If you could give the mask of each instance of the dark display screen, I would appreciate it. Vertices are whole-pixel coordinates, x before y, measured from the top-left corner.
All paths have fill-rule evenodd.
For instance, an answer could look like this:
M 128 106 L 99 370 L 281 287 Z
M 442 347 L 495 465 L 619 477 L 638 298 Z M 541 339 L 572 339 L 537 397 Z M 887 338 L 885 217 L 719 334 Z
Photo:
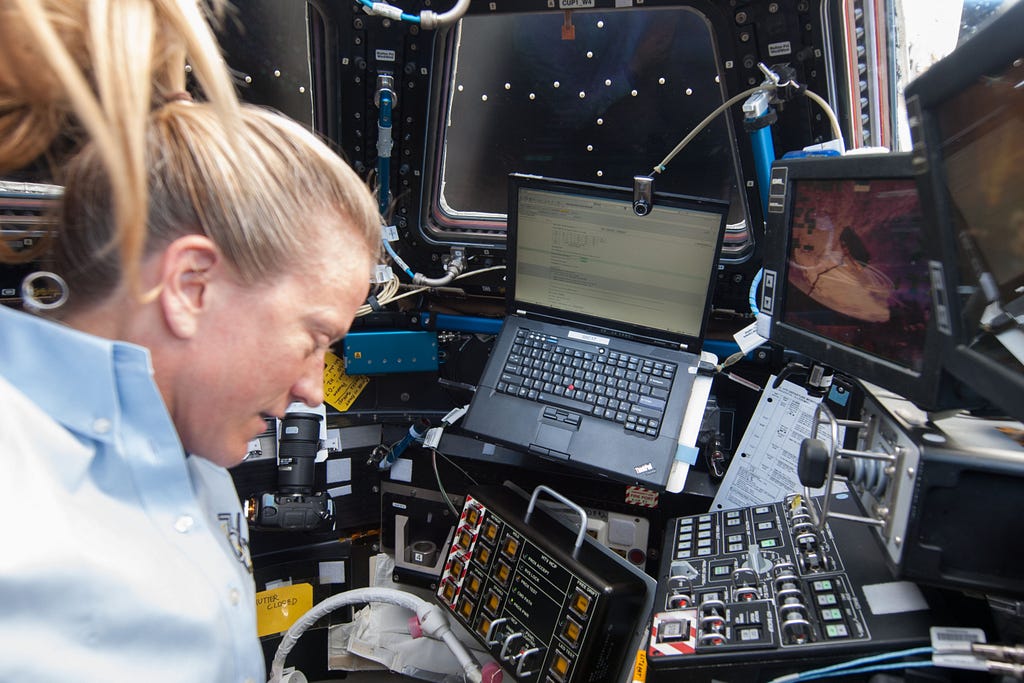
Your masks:
M 970 275 L 965 282 L 977 281 L 985 275 L 991 276 L 998 288 L 1001 302 L 1007 304 L 1020 297 L 1024 288 L 1024 200 L 1020 191 L 1021 173 L 1024 168 L 1024 61 L 1017 59 L 999 75 L 986 75 L 945 103 L 936 113 L 942 136 L 941 150 L 945 176 L 951 202 L 951 218 L 957 231 L 961 269 Z

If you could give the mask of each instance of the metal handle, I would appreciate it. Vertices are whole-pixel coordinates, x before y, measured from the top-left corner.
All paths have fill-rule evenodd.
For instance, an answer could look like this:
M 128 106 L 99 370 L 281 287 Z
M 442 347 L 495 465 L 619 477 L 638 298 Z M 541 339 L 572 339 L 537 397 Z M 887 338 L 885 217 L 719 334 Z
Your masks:
M 816 515 L 811 499 L 810 487 L 804 487 L 804 492 L 808 502 L 808 511 L 818 530 L 823 530 L 828 518 L 842 519 L 880 527 L 885 525 L 884 521 L 865 516 L 851 515 L 830 511 L 833 484 L 836 477 L 837 456 L 856 457 L 892 462 L 896 460 L 895 456 L 847 449 L 839 447 L 838 426 L 851 426 L 864 427 L 865 423 L 857 421 L 837 419 L 822 400 L 816 408 L 811 427 L 811 438 L 817 438 L 819 427 L 826 422 L 830 432 L 829 455 L 829 466 L 823 494 L 822 506 L 820 519 L 815 519 Z
M 584 509 L 567 498 L 547 486 L 540 485 L 535 488 L 528 506 L 526 514 L 524 518 L 524 522 L 528 523 L 535 507 L 538 498 L 541 492 L 546 492 L 559 501 L 563 503 L 576 512 L 581 517 L 581 524 L 572 555 L 576 556 L 584 541 L 586 535 L 588 518 Z

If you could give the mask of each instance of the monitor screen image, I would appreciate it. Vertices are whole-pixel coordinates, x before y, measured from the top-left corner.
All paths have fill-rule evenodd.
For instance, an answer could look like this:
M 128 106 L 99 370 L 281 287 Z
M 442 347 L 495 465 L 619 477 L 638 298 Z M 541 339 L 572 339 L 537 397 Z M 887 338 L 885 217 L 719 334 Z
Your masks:
M 887 360 L 919 373 L 924 366 L 925 343 L 931 308 L 928 262 L 924 252 L 921 212 L 915 184 L 912 178 L 801 179 L 793 182 L 784 322 L 825 338 Z

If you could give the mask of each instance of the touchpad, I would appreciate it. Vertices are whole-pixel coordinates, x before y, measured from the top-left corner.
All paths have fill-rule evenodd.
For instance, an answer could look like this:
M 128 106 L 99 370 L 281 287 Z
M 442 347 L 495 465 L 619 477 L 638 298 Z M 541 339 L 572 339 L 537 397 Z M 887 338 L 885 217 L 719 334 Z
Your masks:
M 542 423 L 539 426 L 533 444 L 542 448 L 568 455 L 570 442 L 575 431 L 573 428 L 566 428 Z

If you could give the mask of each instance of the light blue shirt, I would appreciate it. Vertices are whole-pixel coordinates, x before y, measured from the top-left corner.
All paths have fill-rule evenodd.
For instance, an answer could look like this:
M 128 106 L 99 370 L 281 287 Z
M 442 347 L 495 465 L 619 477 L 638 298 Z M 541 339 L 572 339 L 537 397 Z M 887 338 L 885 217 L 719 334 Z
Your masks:
M 264 681 L 264 662 L 256 628 L 254 587 L 248 549 L 248 531 L 231 477 L 225 469 L 185 453 L 154 381 L 147 349 L 99 338 L 0 306 L 0 681 L 7 683 L 158 681 L 206 683 Z

